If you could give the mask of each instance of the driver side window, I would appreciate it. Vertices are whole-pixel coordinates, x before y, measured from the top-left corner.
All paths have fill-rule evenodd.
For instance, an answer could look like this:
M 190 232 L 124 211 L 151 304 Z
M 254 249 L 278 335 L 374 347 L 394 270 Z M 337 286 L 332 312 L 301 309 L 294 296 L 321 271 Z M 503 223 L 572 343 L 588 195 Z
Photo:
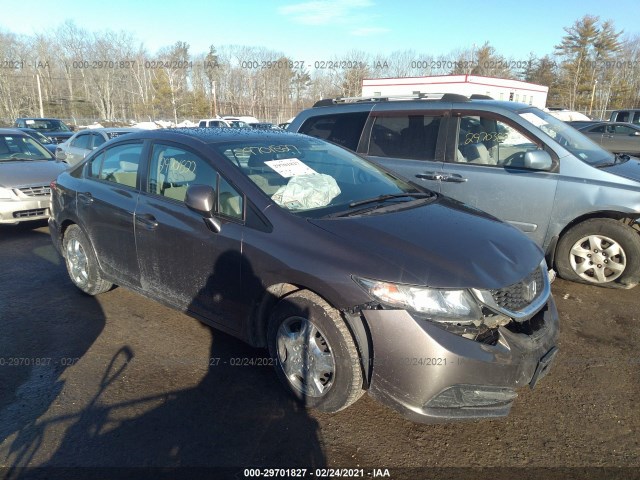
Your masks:
M 459 119 L 458 130 L 458 141 L 455 161 L 459 163 L 466 163 L 493 166 L 505 166 L 525 168 L 524 155 L 530 151 L 537 150 L 539 146 L 521 131 L 511 125 L 491 117 L 477 116 L 464 116 Z

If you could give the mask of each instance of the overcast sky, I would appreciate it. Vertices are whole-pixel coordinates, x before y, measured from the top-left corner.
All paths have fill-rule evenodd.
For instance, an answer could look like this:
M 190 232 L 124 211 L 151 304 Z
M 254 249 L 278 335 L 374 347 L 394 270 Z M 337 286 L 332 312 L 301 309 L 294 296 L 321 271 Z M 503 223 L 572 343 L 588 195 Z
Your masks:
M 396 0 L 313 0 L 309 1 L 281 0 L 235 0 L 215 1 L 193 0 L 171 4 L 155 0 L 94 2 L 58 0 L 54 2 L 6 2 L 0 17 L 0 30 L 32 35 L 58 26 L 69 19 L 89 31 L 112 30 L 133 32 L 151 53 L 179 41 L 188 42 L 192 54 L 206 52 L 210 44 L 261 46 L 284 53 L 292 59 L 312 63 L 342 55 L 353 49 L 384 54 L 407 49 L 437 56 L 458 49 L 472 48 L 489 41 L 499 54 L 514 60 L 526 60 L 530 52 L 540 55 L 551 53 L 565 32 L 562 28 L 569 26 L 587 13 L 613 20 L 617 28 L 634 35 L 639 33 L 640 0 L 616 0 L 614 9 L 607 0 L 541 0 L 520 2 L 501 0 L 470 1 Z

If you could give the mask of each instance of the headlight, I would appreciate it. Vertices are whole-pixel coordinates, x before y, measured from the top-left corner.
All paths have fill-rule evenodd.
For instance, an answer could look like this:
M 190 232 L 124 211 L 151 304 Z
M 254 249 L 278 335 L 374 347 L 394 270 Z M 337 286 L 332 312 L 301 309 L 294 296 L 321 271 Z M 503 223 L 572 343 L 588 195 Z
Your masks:
M 0 200 L 11 200 L 15 198 L 16 197 L 12 190 L 7 188 L 0 187 Z
M 439 289 L 409 285 L 391 283 L 356 277 L 352 278 L 373 298 L 385 305 L 410 311 L 421 317 L 438 322 L 466 325 L 474 324 L 479 325 L 483 320 L 482 312 L 477 302 L 468 290 L 460 289 Z

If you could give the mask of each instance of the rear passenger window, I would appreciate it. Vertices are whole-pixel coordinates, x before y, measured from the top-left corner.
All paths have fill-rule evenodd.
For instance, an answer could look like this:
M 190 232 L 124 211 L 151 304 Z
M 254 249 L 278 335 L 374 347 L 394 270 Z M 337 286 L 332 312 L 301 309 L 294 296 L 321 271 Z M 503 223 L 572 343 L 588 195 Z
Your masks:
M 365 123 L 368 117 L 368 112 L 358 112 L 354 113 L 348 113 L 319 116 L 311 118 L 305 121 L 298 132 L 329 141 L 354 151 L 356 151 Z
M 383 116 L 375 118 L 372 128 L 368 154 L 376 156 L 426 160 L 434 160 L 437 142 L 440 129 L 441 116 L 431 116 L 403 114 L 395 116 Z
M 143 147 L 142 144 L 128 144 L 116 146 L 110 149 L 95 159 L 92 163 L 92 175 L 96 173 L 94 169 L 99 168 L 99 172 L 97 178 L 107 181 L 134 188 L 136 187 L 138 166 Z M 101 165 L 97 165 L 97 160 L 102 158 Z
M 71 144 L 70 146 L 78 148 L 86 149 L 90 149 L 89 145 L 91 137 L 90 134 L 82 134 L 77 136 Z

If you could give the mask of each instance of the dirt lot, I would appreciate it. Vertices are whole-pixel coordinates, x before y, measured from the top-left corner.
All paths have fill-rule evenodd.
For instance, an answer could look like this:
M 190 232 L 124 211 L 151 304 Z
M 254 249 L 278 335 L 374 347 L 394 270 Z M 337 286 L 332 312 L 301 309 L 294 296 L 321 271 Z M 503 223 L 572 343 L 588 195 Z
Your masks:
M 0 228 L 0 478 L 247 478 L 257 474 L 244 468 L 307 468 L 304 478 L 373 476 L 387 472 L 393 478 L 640 478 L 640 316 L 637 309 L 640 289 L 617 291 L 556 281 L 552 287 L 561 315 L 560 353 L 553 370 L 533 391 L 523 388 L 508 419 L 444 425 L 415 425 L 365 396 L 349 409 L 334 415 L 303 411 L 283 392 L 271 366 L 241 366 L 239 359 L 264 359 L 266 352 L 253 349 L 186 316 L 120 288 L 94 298 L 81 295 L 69 281 L 63 264 L 51 245 L 46 227 L 34 229 Z M 355 468 L 350 472 L 326 470 L 335 468 Z M 137 467 L 180 467 L 166 470 Z M 278 472 L 290 477 L 299 472 Z

